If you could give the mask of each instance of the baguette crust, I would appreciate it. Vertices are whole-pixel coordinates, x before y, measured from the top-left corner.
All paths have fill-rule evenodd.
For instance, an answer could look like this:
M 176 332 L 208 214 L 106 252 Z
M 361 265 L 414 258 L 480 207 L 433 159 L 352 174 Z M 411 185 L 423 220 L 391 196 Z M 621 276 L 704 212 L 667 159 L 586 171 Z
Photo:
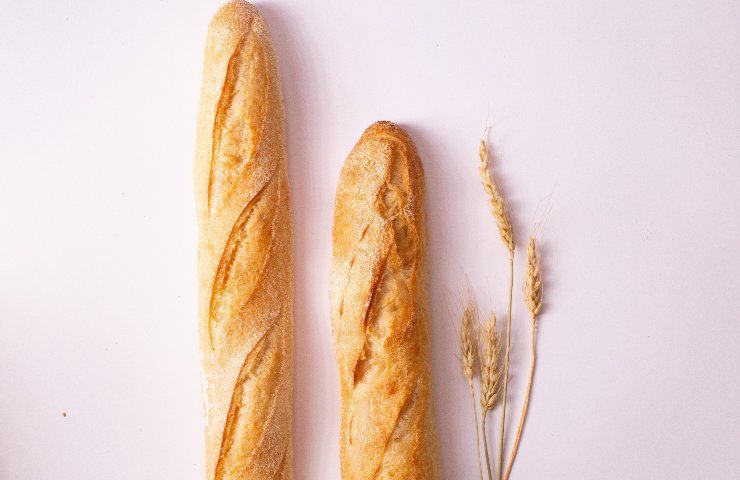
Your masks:
M 206 433 L 206 476 L 207 480 L 292 479 L 291 416 L 292 377 L 292 240 L 286 164 L 284 117 L 278 69 L 266 24 L 254 7 L 243 1 L 232 1 L 221 8 L 211 21 L 206 44 L 197 138 L 195 174 L 196 196 L 200 229 L 199 256 L 200 299 L 199 318 L 201 353 L 203 360 Z
M 426 242 L 423 171 L 414 143 L 401 128 L 390 122 L 377 122 L 367 129 L 346 160 L 339 182 L 335 206 L 331 287 L 331 311 L 334 347 L 339 369 L 342 406 L 340 451 L 343 480 L 398 479 L 435 479 L 440 477 L 436 433 L 434 425 L 429 362 L 429 324 L 427 308 Z

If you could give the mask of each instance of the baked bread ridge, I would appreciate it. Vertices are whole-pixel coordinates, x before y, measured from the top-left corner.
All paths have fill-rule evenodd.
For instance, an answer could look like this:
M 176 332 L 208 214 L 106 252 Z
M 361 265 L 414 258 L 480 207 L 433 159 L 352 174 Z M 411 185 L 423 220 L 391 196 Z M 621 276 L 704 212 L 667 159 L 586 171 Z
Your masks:
M 404 130 L 391 122 L 381 121 L 369 126 L 344 163 L 337 190 L 333 230 L 333 250 L 330 301 L 334 348 L 339 370 L 342 408 L 340 443 L 341 470 L 343 480 L 396 479 L 440 479 L 437 439 L 434 419 L 429 361 L 429 322 L 427 304 L 426 234 L 424 204 L 424 182 L 422 166 L 414 144 Z
M 199 328 L 203 371 L 204 409 L 206 425 L 206 480 L 292 479 L 292 290 L 293 278 L 292 237 L 286 160 L 284 116 L 278 68 L 267 25 L 254 7 L 246 2 L 237 0 L 223 5 L 210 23 L 205 50 L 200 108 L 198 122 L 195 170 L 196 199 L 200 230 L 199 253 Z

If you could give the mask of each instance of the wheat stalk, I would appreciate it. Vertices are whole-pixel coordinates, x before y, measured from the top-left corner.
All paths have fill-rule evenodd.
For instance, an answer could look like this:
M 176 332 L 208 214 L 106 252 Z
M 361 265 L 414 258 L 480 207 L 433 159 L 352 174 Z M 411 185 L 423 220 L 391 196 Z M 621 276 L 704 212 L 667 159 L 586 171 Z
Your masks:
M 518 427 L 511 455 L 507 464 L 505 479 L 508 480 L 517 454 L 528 409 L 535 369 L 536 361 L 536 329 L 537 317 L 541 309 L 543 297 L 541 273 L 540 268 L 540 261 L 534 236 L 529 241 L 527 253 L 527 267 L 524 297 L 530 314 L 531 322 L 531 332 L 530 368 L 526 390 Z
M 508 373 L 509 365 L 512 307 L 514 275 L 514 253 L 515 245 L 513 235 L 513 230 L 507 207 L 491 173 L 488 148 L 486 142 L 482 139 L 479 146 L 479 152 L 480 164 L 479 169 L 482 179 L 483 186 L 488 196 L 488 200 L 494 217 L 497 223 L 501 239 L 509 252 L 509 287 L 505 353 L 503 372 L 503 387 L 498 459 L 498 479 L 502 480 L 503 474 L 504 440 L 508 383 L 509 377 Z
M 477 420 L 478 415 L 475 398 L 475 392 L 473 384 L 474 370 L 477 347 L 475 325 L 477 322 L 477 311 L 470 300 L 465 307 L 461 318 L 460 339 L 460 353 L 462 372 L 464 377 L 467 381 L 471 395 L 474 415 L 474 423 L 476 438 L 476 448 L 478 456 L 479 478 L 483 479 L 481 458 L 480 453 L 480 437 L 478 429 Z
M 496 330 L 496 318 L 495 314 L 491 314 L 485 325 L 481 334 L 483 347 L 478 350 L 483 352 L 480 360 L 481 370 L 481 395 L 480 399 L 482 411 L 482 421 L 483 441 L 489 480 L 492 479 L 486 429 L 486 425 L 487 413 L 493 409 L 499 397 L 501 389 L 501 364 L 500 360 L 501 348 L 500 336 Z

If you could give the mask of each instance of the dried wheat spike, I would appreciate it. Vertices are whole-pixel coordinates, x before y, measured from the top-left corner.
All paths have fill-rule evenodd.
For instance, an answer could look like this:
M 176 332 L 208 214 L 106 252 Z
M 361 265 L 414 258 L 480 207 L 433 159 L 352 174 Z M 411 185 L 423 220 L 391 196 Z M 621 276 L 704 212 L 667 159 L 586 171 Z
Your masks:
M 474 339 L 476 338 L 474 324 L 477 317 L 477 314 L 473 306 L 469 304 L 465 308 L 461 320 L 460 338 L 461 358 L 462 370 L 464 378 L 471 384 L 473 380 L 475 357 L 475 346 Z
M 513 233 L 512 226 L 506 205 L 503 199 L 490 171 L 490 161 L 486 141 L 481 139 L 479 149 L 480 164 L 479 169 L 482 178 L 482 182 L 492 209 L 493 216 L 496 220 L 501 238 L 509 251 L 513 255 L 514 248 Z
M 539 255 L 537 250 L 535 238 L 533 236 L 529 242 L 527 254 L 528 259 L 527 264 L 527 269 L 525 289 L 525 300 L 531 315 L 533 321 L 537 316 L 542 306 L 542 301 L 543 297 Z
M 483 356 L 481 362 L 481 403 L 484 413 L 493 409 L 499 397 L 499 394 L 502 386 L 501 355 L 502 346 L 500 336 L 496 329 L 496 317 L 493 313 L 486 323 L 482 333 L 482 341 L 483 345 L 482 352 Z

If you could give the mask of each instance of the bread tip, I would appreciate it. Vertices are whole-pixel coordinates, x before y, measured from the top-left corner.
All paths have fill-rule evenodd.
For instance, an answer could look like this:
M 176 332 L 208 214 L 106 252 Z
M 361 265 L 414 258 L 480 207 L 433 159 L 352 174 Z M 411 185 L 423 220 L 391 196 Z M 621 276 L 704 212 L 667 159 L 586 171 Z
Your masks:
M 377 121 L 370 125 L 365 131 L 363 135 L 368 136 L 384 135 L 391 136 L 403 141 L 407 141 L 410 140 L 410 135 L 400 126 L 393 122 L 385 120 Z
M 210 30 L 215 31 L 227 30 L 234 32 L 240 32 L 246 29 L 249 24 L 254 20 L 262 22 L 262 19 L 258 9 L 252 4 L 244 0 L 230 0 L 219 8 L 214 15 L 210 23 Z

